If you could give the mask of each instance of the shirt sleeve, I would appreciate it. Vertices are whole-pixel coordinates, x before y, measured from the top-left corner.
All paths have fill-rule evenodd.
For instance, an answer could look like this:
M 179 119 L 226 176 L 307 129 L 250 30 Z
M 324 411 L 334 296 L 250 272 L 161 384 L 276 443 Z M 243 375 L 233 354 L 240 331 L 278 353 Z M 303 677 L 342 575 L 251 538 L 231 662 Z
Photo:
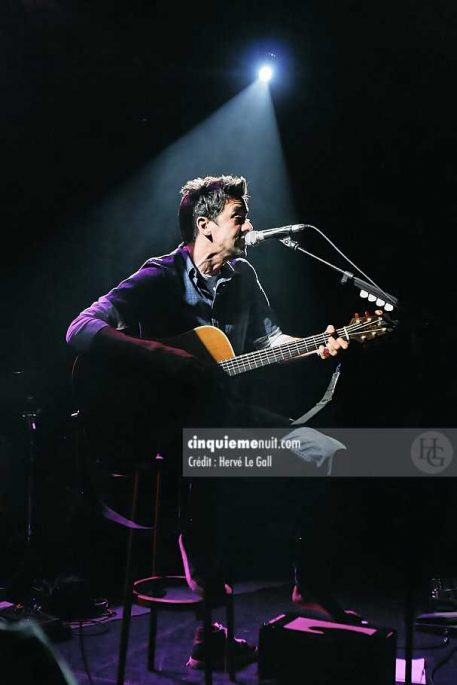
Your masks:
M 264 349 L 273 346 L 282 333 L 263 287 L 261 285 L 254 267 L 247 262 L 245 262 L 250 271 L 251 291 L 251 303 L 247 336 L 247 341 L 250 348 L 257 349 Z
M 141 323 L 146 305 L 152 308 L 159 297 L 151 297 L 153 290 L 162 280 L 163 270 L 157 265 L 153 265 L 146 268 L 142 268 L 81 312 L 71 323 L 66 334 L 66 342 L 78 352 L 88 351 L 96 334 L 104 327 L 109 326 L 117 330 L 129 332 L 137 337 L 142 337 L 142 330 Z
M 89 307 L 82 311 L 71 323 L 66 334 L 66 339 L 67 343 L 79 352 L 87 351 L 90 347 L 93 339 L 98 332 L 104 327 L 109 326 L 118 330 L 123 330 L 125 327 L 117 310 L 110 300 L 109 296 L 107 295 L 101 297 Z

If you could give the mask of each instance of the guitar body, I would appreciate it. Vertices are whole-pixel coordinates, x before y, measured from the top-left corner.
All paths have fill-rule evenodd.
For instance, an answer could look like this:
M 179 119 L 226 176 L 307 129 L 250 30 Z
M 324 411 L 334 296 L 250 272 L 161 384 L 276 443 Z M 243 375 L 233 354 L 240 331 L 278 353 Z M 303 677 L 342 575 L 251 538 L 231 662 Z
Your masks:
M 235 353 L 229 340 L 225 334 L 219 329 L 213 326 L 207 325 L 203 325 L 176 337 L 161 341 L 171 346 L 182 349 L 195 356 L 202 361 L 212 362 L 218 362 L 230 359 L 235 358 Z

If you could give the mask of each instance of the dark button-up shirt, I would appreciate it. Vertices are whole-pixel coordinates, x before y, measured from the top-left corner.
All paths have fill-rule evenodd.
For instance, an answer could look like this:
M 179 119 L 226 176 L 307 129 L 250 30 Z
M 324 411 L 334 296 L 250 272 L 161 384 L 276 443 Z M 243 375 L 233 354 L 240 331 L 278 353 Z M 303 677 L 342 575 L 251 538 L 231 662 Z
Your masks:
M 215 281 L 207 281 L 197 269 L 186 247 L 181 245 L 170 254 L 149 259 L 140 269 L 78 315 L 67 330 L 67 342 L 80 352 L 89 350 L 93 338 L 100 329 L 108 325 L 135 337 L 157 339 L 173 337 L 201 325 L 214 325 L 223 331 L 229 339 L 236 354 L 271 346 L 282 333 L 275 321 L 268 300 L 253 267 L 246 259 L 238 258 L 226 263 Z

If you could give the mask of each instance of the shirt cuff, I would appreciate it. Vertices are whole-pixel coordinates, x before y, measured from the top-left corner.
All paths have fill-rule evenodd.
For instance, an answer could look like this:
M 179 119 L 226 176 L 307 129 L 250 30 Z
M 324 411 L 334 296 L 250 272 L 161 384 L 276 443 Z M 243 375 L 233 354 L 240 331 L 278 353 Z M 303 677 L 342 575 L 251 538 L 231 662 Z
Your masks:
M 280 328 L 276 326 L 272 331 L 272 332 L 255 340 L 254 343 L 254 347 L 257 349 L 265 349 L 276 346 L 280 338 L 283 334 Z
M 66 339 L 67 343 L 79 352 L 87 352 L 89 349 L 96 334 L 103 328 L 110 325 L 106 322 L 99 319 L 81 317 L 76 319 L 70 326 L 67 332 Z

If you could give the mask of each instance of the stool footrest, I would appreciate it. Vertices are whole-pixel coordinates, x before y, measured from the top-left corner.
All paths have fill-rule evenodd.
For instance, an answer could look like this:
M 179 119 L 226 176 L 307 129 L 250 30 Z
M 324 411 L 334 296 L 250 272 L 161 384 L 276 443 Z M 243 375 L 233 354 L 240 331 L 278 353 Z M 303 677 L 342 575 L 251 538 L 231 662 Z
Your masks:
M 194 606 L 203 605 L 203 597 L 193 592 L 188 586 L 185 576 L 151 576 L 151 577 L 140 579 L 134 582 L 133 587 L 133 601 L 145 607 L 150 607 L 157 605 L 163 608 L 188 609 Z

